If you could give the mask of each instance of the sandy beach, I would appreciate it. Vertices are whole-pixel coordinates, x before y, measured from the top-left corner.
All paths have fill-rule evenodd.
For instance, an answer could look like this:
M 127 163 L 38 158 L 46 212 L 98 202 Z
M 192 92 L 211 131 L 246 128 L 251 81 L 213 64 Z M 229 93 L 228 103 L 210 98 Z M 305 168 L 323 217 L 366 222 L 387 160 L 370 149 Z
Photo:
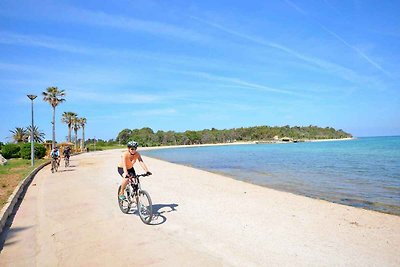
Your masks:
M 117 204 L 116 193 L 120 179 L 116 171 L 116 165 L 122 150 L 112 150 L 82 154 L 71 158 L 71 167 L 52 174 L 48 166 L 40 171 L 30 186 L 10 228 L 0 258 L 0 266 L 220 266 L 400 266 L 400 217 L 323 201 L 274 190 L 204 171 L 155 159 L 144 157 L 146 163 L 154 175 L 142 180 L 142 187 L 151 194 L 156 215 L 152 225 L 144 225 L 136 214 L 122 214 Z

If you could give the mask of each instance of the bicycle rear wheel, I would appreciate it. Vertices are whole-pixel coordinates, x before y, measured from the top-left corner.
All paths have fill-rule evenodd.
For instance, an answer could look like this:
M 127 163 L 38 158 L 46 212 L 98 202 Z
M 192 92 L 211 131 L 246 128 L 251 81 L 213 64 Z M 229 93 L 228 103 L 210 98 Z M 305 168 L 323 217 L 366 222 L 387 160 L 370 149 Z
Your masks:
M 122 201 L 119 197 L 119 193 L 121 188 L 121 184 L 118 189 L 117 197 L 119 205 L 121 211 L 126 214 L 127 213 L 129 212 L 130 208 L 131 208 L 129 203 L 127 199 L 123 200 Z
M 54 158 L 51 163 L 51 172 L 54 173 L 55 172 L 55 168 L 56 162 L 55 164 Z
M 152 202 L 150 196 L 148 192 L 144 190 L 140 190 L 137 199 L 137 206 L 140 219 L 145 223 L 148 224 L 151 222 L 153 216 L 152 207 Z

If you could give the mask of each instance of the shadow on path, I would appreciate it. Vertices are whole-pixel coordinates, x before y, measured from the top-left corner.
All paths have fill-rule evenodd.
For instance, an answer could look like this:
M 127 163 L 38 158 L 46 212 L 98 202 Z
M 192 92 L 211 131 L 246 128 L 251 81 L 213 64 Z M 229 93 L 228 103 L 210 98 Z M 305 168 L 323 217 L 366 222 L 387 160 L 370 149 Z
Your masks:
M 63 170 L 58 170 L 58 172 L 68 172 L 75 171 L 75 169 L 61 169 Z
M 149 225 L 159 225 L 165 223 L 167 219 L 163 214 L 166 213 L 173 212 L 171 211 L 176 211 L 176 206 L 177 208 L 178 204 L 154 204 L 152 205 L 153 213 L 153 217 Z M 129 214 L 133 214 L 137 216 L 139 216 L 136 206 L 135 206 L 127 213 Z
M 154 204 L 152 205 L 153 211 L 153 218 L 151 222 L 150 221 L 150 225 L 159 225 L 165 223 L 167 219 L 163 214 L 165 213 L 169 213 L 175 211 L 177 211 L 176 206 L 177 208 L 178 204 Z
M 7 229 L 6 229 L 1 233 L 0 238 L 0 248 L 1 250 L 5 247 L 12 244 L 16 243 L 23 240 L 12 240 L 17 237 L 19 231 L 20 232 L 31 228 L 34 226 L 22 227 L 10 228 L 10 225 L 6 224 Z M 6 241 L 7 238 L 7 243 Z

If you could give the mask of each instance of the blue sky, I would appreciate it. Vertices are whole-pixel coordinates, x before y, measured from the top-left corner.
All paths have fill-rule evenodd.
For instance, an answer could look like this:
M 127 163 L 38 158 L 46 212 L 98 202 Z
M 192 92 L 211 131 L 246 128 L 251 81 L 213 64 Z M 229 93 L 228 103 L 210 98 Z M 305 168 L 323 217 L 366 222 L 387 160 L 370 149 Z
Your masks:
M 67 134 L 67 126 L 61 123 L 61 112 L 72 111 L 87 119 L 86 138 L 114 139 L 122 129 L 150 127 L 154 130 L 174 131 L 197 130 L 214 127 L 218 129 L 262 125 L 280 126 L 287 125 L 333 127 L 347 131 L 356 136 L 400 135 L 400 15 L 400 1 L 310 1 L 290 0 L 262 1 L 34 1 L 1 0 L 0 8 L 0 141 L 9 141 L 11 129 L 31 125 L 30 101 L 25 95 L 35 93 L 39 96 L 34 102 L 36 125 L 51 139 L 51 107 L 39 95 L 50 85 L 66 90 L 66 101 L 56 108 L 57 141 L 64 141 Z

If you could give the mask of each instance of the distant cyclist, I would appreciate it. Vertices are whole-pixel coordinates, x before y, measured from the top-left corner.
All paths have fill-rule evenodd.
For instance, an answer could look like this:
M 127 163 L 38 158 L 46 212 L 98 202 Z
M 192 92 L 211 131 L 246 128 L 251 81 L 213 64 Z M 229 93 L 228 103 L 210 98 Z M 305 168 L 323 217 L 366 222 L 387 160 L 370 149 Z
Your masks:
M 118 165 L 118 172 L 122 177 L 121 185 L 121 189 L 119 193 L 119 197 L 122 201 L 126 198 L 124 194 L 124 191 L 129 181 L 129 177 L 137 175 L 136 174 L 133 166 L 137 160 L 139 163 L 144 171 L 146 171 L 146 174 L 151 175 L 151 173 L 148 169 L 143 160 L 141 156 L 137 151 L 138 143 L 134 141 L 129 141 L 127 144 L 127 151 L 123 152 L 122 156 L 121 154 L 121 159 Z
M 71 148 L 68 146 L 64 149 L 63 153 L 64 157 L 65 162 L 66 160 L 66 164 L 67 166 L 69 164 L 69 160 L 71 152 Z M 68 164 L 67 163 L 68 161 Z
M 58 148 L 59 147 L 53 147 L 55 148 L 51 151 L 50 156 L 52 160 L 56 161 L 56 162 L 59 166 L 60 160 L 60 154 Z M 52 163 L 52 169 L 51 169 L 53 172 L 53 165 Z

